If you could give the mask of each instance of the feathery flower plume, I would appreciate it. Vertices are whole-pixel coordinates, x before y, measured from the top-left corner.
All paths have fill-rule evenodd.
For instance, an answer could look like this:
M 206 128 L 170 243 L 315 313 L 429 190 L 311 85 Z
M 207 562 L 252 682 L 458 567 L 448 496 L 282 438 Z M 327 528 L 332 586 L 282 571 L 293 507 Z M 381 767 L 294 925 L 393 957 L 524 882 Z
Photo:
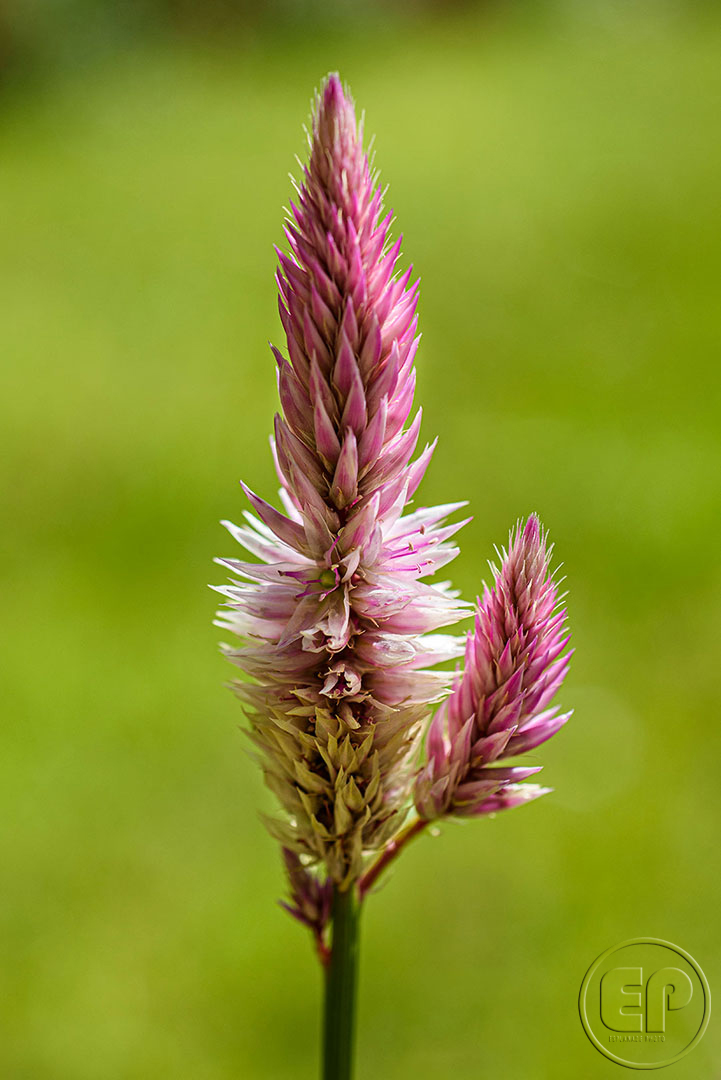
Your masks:
M 250 716 L 253 740 L 268 784 L 286 813 L 267 825 L 287 851 L 296 916 L 319 932 L 315 911 L 328 913 L 314 894 L 310 867 L 320 867 L 343 890 L 360 877 L 366 857 L 380 852 L 399 830 L 412 803 L 415 762 L 431 705 L 446 694 L 450 675 L 428 669 L 463 652 L 463 639 L 429 633 L 469 614 L 447 583 L 432 584 L 422 581 L 454 558 L 458 549 L 448 541 L 462 525 L 445 523 L 462 502 L 403 513 L 429 463 L 434 446 L 428 446 L 412 461 L 419 435 L 421 410 L 410 421 L 415 381 L 417 282 L 410 284 L 411 270 L 398 272 L 401 238 L 389 243 L 390 213 L 384 216 L 377 178 L 371 173 L 352 105 L 337 76 L 331 75 L 315 103 L 309 159 L 285 229 L 290 252 L 278 251 L 279 304 L 288 355 L 274 348 L 282 412 L 275 417 L 274 453 L 284 514 L 243 486 L 253 509 L 243 527 L 225 523 L 231 533 L 259 562 L 219 559 L 234 575 L 231 585 L 218 588 L 228 601 L 218 623 L 243 639 L 241 647 L 225 647 L 227 657 L 253 679 L 234 684 Z
M 524 528 L 518 525 L 503 556 L 500 570 L 493 568 L 495 582 L 477 603 L 474 631 L 467 638 L 464 672 L 457 676 L 451 695 L 436 712 L 428 736 L 428 761 L 417 780 L 414 800 L 420 817 L 430 820 L 448 814 L 473 816 L 515 806 L 546 793 L 551 789 L 520 782 L 539 771 L 539 767 L 501 767 L 495 763 L 533 749 L 552 736 L 569 719 L 570 713 L 561 715 L 557 706 L 549 706 L 566 674 L 572 652 L 562 653 L 569 639 L 556 583 L 550 574 L 550 551 L 536 515 L 530 516 Z

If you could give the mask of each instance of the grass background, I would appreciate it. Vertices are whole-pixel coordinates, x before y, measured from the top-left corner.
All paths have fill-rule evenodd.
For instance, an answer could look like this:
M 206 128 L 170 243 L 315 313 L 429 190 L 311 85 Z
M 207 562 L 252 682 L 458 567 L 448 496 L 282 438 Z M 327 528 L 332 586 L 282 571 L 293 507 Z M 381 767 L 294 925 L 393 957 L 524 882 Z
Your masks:
M 577 710 L 572 724 L 536 755 L 555 794 L 493 821 L 448 826 L 410 851 L 366 910 L 361 985 L 359 1080 L 451 1076 L 585 1080 L 617 1075 L 588 1043 L 577 1017 L 577 992 L 586 967 L 606 947 L 637 934 L 671 939 L 697 956 L 715 990 L 721 965 L 719 643 L 719 353 L 721 20 L 698 9 L 664 5 L 582 5 L 549 19 L 527 10 L 490 18 L 471 10 L 372 20 L 315 33 L 279 26 L 277 35 L 215 42 L 151 42 L 4 94 L 0 132 L 2 419 L 2 656 L 0 1074 L 10 1080 L 273 1080 L 314 1077 L 320 985 L 307 939 L 273 902 L 283 889 L 278 855 L 255 813 L 273 806 L 236 731 L 242 712 L 221 684 L 230 673 L 215 652 L 211 558 L 232 549 L 217 520 L 241 515 L 240 476 L 267 496 L 276 490 L 267 442 L 276 397 L 268 339 L 282 341 L 273 287 L 274 253 L 311 91 L 328 69 L 341 69 L 376 135 L 377 159 L 422 286 L 418 396 L 427 437 L 441 435 L 422 501 L 469 498 L 474 516 L 452 575 L 467 596 L 477 591 L 493 548 L 517 516 L 538 509 L 565 565 L 576 655 L 562 701 Z M 668 1076 L 716 1080 L 721 1042 L 714 1019 L 701 1045 Z

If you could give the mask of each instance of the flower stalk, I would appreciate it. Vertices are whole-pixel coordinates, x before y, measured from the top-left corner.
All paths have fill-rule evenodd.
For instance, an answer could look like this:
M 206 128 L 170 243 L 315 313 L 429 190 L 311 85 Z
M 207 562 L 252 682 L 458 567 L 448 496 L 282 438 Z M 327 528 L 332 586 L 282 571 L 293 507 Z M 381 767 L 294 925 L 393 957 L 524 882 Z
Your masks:
M 429 822 L 421 818 L 417 818 L 408 825 L 395 837 L 390 841 L 381 855 L 369 868 L 359 881 L 359 893 L 362 900 L 374 885 L 383 872 L 398 856 L 408 843 L 411 840 L 425 830 Z
M 329 960 L 325 973 L 322 1080 L 352 1080 L 355 1034 L 360 916 L 360 902 L 354 887 L 343 891 L 336 887 L 333 894 L 332 915 L 332 943 Z

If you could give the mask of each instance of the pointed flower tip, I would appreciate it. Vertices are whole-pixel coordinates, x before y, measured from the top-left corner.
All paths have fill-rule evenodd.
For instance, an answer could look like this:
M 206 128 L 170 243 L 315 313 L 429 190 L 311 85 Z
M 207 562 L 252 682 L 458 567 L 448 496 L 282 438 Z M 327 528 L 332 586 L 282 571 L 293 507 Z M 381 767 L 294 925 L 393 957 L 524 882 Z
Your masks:
M 353 100 L 347 95 L 340 78 L 338 72 L 330 72 L 322 84 L 317 109 L 319 116 L 335 117 L 349 113 L 354 116 Z
M 541 527 L 538 515 L 534 512 L 529 516 L 522 534 L 524 540 L 529 543 L 538 544 L 541 538 Z
M 328 106 L 335 103 L 338 104 L 344 101 L 345 97 L 341 80 L 338 72 L 330 72 L 325 79 L 323 86 L 323 96 L 324 104 Z

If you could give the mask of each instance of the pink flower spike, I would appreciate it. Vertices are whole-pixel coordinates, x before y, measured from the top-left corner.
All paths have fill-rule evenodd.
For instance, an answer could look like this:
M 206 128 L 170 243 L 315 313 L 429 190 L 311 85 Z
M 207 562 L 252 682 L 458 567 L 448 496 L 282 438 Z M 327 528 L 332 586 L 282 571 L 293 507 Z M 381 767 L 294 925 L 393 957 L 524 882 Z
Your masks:
M 531 515 L 523 528 L 519 524 L 512 534 L 499 571 L 494 568 L 494 584 L 477 604 L 474 632 L 468 635 L 465 669 L 433 720 L 428 763 L 419 776 L 415 791 L 416 809 L 427 820 L 447 814 L 478 815 L 517 805 L 548 790 L 520 783 L 522 770 L 500 769 L 492 763 L 537 747 L 558 731 L 571 714 L 557 715 L 558 708 L 546 708 L 565 677 L 571 653 L 561 655 L 568 640 L 556 582 L 550 573 L 550 551 L 536 515 Z
M 234 685 L 246 706 L 256 753 L 283 813 L 267 825 L 283 845 L 291 886 L 293 914 L 320 935 L 326 881 L 346 889 L 399 833 L 412 803 L 417 757 L 433 703 L 447 695 L 451 674 L 428 669 L 462 651 L 462 640 L 428 634 L 470 614 L 447 585 L 425 581 L 457 554 L 447 517 L 458 505 L 405 510 L 431 458 L 431 447 L 414 459 L 422 415 L 413 411 L 417 289 L 408 270 L 399 272 L 400 242 L 391 240 L 376 178 L 372 175 L 352 103 L 337 75 L 330 75 L 315 100 L 308 161 L 285 229 L 289 251 L 278 250 L 279 311 L 286 336 L 285 350 L 274 348 L 281 410 L 275 424 L 274 451 L 284 514 L 244 487 L 253 509 L 248 527 L 229 529 L 263 567 L 230 559 L 224 564 L 239 576 L 221 590 L 227 601 L 219 623 L 243 640 L 225 653 L 252 679 Z

